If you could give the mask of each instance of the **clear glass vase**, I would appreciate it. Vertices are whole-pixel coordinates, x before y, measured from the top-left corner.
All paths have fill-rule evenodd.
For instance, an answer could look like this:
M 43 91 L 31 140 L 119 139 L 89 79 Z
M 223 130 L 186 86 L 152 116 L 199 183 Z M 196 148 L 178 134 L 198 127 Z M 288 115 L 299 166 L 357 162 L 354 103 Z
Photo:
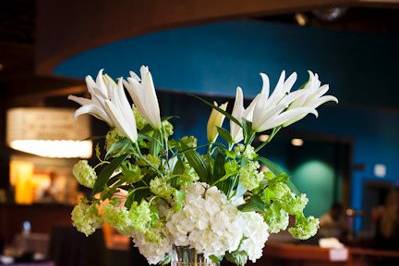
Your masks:
M 174 247 L 173 255 L 171 259 L 171 266 L 216 266 L 216 263 L 215 263 L 208 259 L 202 254 L 198 254 L 194 249 L 187 247 Z

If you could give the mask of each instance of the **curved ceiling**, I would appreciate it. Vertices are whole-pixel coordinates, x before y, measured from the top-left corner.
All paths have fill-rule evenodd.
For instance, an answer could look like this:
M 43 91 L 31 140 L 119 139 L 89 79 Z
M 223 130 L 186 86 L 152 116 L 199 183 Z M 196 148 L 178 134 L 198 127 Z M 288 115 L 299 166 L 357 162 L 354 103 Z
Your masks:
M 36 41 L 36 72 L 42 74 L 50 74 L 54 66 L 63 60 L 79 52 L 121 39 L 176 26 L 213 21 L 229 18 L 235 18 L 284 13 L 333 6 L 359 4 L 364 1 L 358 0 L 247 0 L 184 0 L 153 0 L 143 1 L 121 0 L 116 2 L 105 0 L 89 0 L 85 1 L 75 0 L 42 0 L 37 2 Z

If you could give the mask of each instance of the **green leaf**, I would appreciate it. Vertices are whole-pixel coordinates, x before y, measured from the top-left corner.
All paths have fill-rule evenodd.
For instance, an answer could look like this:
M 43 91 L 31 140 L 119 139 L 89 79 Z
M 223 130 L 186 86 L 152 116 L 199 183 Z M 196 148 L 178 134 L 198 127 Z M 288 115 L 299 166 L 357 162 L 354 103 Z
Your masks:
M 244 251 L 234 251 L 236 252 L 228 253 L 227 253 L 225 257 L 227 261 L 233 263 L 238 266 L 245 266 L 246 262 L 247 264 L 248 257 L 247 253 Z
M 207 181 L 209 176 L 208 175 L 209 172 L 206 166 L 206 163 L 196 151 L 192 149 L 190 149 L 183 143 L 181 143 L 182 147 L 186 150 L 184 153 L 184 155 L 186 158 L 191 167 L 193 167 L 196 172 L 202 181 Z
M 179 159 L 177 159 L 177 161 L 173 170 L 173 175 L 180 175 L 184 173 L 185 171 L 185 167 L 183 162 Z
M 133 202 L 141 202 L 141 200 L 150 194 L 149 188 L 145 186 L 141 186 L 143 187 L 138 187 L 130 191 L 127 198 L 125 203 L 125 207 L 128 209 L 130 209 Z
M 266 204 L 262 201 L 260 197 L 256 195 L 253 195 L 250 200 L 244 204 L 243 204 L 239 206 L 238 207 L 239 210 L 245 212 L 255 211 L 262 212 L 266 209 Z
M 150 141 L 150 147 L 149 145 L 150 153 L 151 154 L 157 156 L 158 156 L 159 153 L 161 149 L 161 143 L 160 138 L 161 140 L 161 135 L 159 131 L 155 131 L 153 136 Z
M 252 122 L 248 121 L 244 119 L 241 120 L 243 120 L 242 125 L 244 138 L 244 142 L 246 143 L 250 143 L 254 140 L 250 138 L 253 138 L 254 136 L 252 128 Z
M 205 104 L 211 107 L 212 108 L 216 109 L 217 111 L 221 113 L 234 122 L 241 127 L 242 127 L 242 124 L 234 117 L 231 114 L 217 106 L 200 97 L 192 94 L 190 95 L 199 100 Z
M 230 134 L 227 130 L 221 127 L 217 127 L 218 134 L 229 144 L 232 144 L 233 142 L 232 136 Z
M 110 164 L 108 164 L 104 167 L 102 169 L 93 187 L 93 195 L 103 190 L 108 180 L 113 173 L 122 162 L 126 159 L 128 155 L 126 154 L 112 160 Z
M 128 153 L 130 148 L 131 148 L 131 141 L 127 138 L 123 138 L 122 140 L 115 143 L 111 145 L 105 156 L 105 158 L 109 158 L 110 156 L 115 157 L 121 156 L 122 155 Z
M 224 176 L 226 173 L 224 165 L 225 165 L 225 157 L 223 153 L 218 149 L 215 157 L 213 169 L 213 173 L 212 178 L 216 180 L 211 180 L 210 179 L 211 183 Z
M 275 176 L 286 175 L 287 175 L 283 169 L 279 166 L 268 159 L 264 157 L 259 156 L 258 159 L 261 163 L 267 167 Z
M 220 265 L 221 261 L 222 261 L 223 257 L 219 257 L 214 255 L 210 255 L 212 256 L 209 256 L 209 258 L 212 262 L 218 264 L 216 265 Z

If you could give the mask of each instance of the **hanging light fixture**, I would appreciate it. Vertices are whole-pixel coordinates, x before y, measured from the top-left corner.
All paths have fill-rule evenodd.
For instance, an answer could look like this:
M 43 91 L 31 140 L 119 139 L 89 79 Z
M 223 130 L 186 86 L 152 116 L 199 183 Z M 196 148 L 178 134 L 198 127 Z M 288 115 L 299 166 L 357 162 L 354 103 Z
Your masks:
M 82 138 L 87 138 L 91 136 L 90 123 L 89 117 L 83 116 L 76 118 L 80 121 L 76 123 L 73 113 L 74 109 L 58 108 L 12 108 L 7 111 L 7 142 L 10 147 L 16 150 L 44 157 L 59 158 L 91 158 L 93 145 L 91 140 L 82 140 Z

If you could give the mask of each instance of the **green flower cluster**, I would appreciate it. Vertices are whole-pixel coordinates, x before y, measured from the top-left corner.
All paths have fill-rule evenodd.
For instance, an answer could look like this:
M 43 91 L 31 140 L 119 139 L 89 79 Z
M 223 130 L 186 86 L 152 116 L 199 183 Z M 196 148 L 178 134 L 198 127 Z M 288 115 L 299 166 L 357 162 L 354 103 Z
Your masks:
M 129 212 L 127 208 L 123 207 L 116 206 L 111 203 L 107 204 L 103 207 L 103 214 L 104 222 L 108 223 L 110 225 L 114 228 L 120 233 L 126 235 L 130 235 L 133 233 L 134 229 L 132 225 L 131 221 L 129 217 Z
M 259 186 L 264 179 L 264 175 L 262 172 L 258 170 L 260 166 L 258 162 L 256 161 L 252 161 L 248 160 L 240 167 L 239 172 L 239 180 L 242 185 L 249 191 L 251 191 L 259 187 Z
M 80 184 L 86 187 L 91 188 L 93 187 L 97 177 L 95 170 L 89 165 L 87 160 L 81 160 L 73 166 L 73 171 L 72 169 L 73 174 L 79 183 Z
M 173 188 L 165 177 L 156 177 L 150 181 L 150 188 L 151 192 L 158 196 L 167 200 L 170 200 L 175 191 L 175 188 Z
M 298 215 L 296 218 L 296 224 L 292 227 L 288 229 L 288 230 L 292 236 L 296 238 L 296 239 L 305 240 L 315 235 L 316 234 L 319 227 L 319 219 L 316 218 L 312 216 L 306 217 L 305 218 L 303 214 L 302 215 Z
M 174 132 L 174 128 L 172 124 L 169 121 L 165 120 L 163 121 L 162 122 L 162 127 L 163 131 L 166 135 L 166 137 L 172 136 Z
M 102 223 L 102 219 L 99 215 L 96 204 L 89 204 L 86 200 L 82 200 L 79 204 L 75 206 L 71 214 L 72 221 L 77 230 L 83 233 L 88 236 L 95 232 L 97 228 L 101 227 Z
M 126 235 L 131 235 L 135 232 L 137 232 L 145 234 L 155 226 L 159 220 L 159 217 L 156 209 L 152 208 L 148 202 L 143 199 L 140 204 L 134 201 L 129 211 L 126 207 L 116 206 L 118 205 L 117 201 L 106 204 L 103 208 L 103 217 L 105 222 L 109 224 L 113 227 L 120 233 Z
M 180 141 L 181 142 L 186 146 L 190 148 L 194 148 L 197 147 L 197 138 L 196 138 L 193 136 L 185 136 L 181 138 Z
M 112 145 L 118 142 L 124 138 L 118 131 L 117 129 L 112 129 L 107 132 L 105 140 L 105 145 L 106 151 L 109 151 Z
M 136 106 L 133 106 L 133 110 L 135 118 L 136 124 L 136 126 L 138 130 L 142 130 L 148 123 L 138 110 Z
M 284 173 L 280 176 L 275 176 L 270 172 L 266 172 L 266 179 L 268 182 L 268 186 L 261 192 L 261 199 L 267 206 L 264 212 L 264 218 L 269 227 L 269 233 L 277 233 L 282 230 L 286 230 L 289 223 L 289 214 L 297 217 L 295 225 L 288 230 L 295 238 L 306 239 L 312 236 L 312 234 L 317 232 L 316 222 L 318 225 L 318 220 L 313 217 L 305 218 L 303 214 L 304 209 L 308 203 L 308 199 L 305 194 L 296 195 L 296 194 L 292 192 L 290 188 L 286 182 L 288 182 L 288 178 Z

